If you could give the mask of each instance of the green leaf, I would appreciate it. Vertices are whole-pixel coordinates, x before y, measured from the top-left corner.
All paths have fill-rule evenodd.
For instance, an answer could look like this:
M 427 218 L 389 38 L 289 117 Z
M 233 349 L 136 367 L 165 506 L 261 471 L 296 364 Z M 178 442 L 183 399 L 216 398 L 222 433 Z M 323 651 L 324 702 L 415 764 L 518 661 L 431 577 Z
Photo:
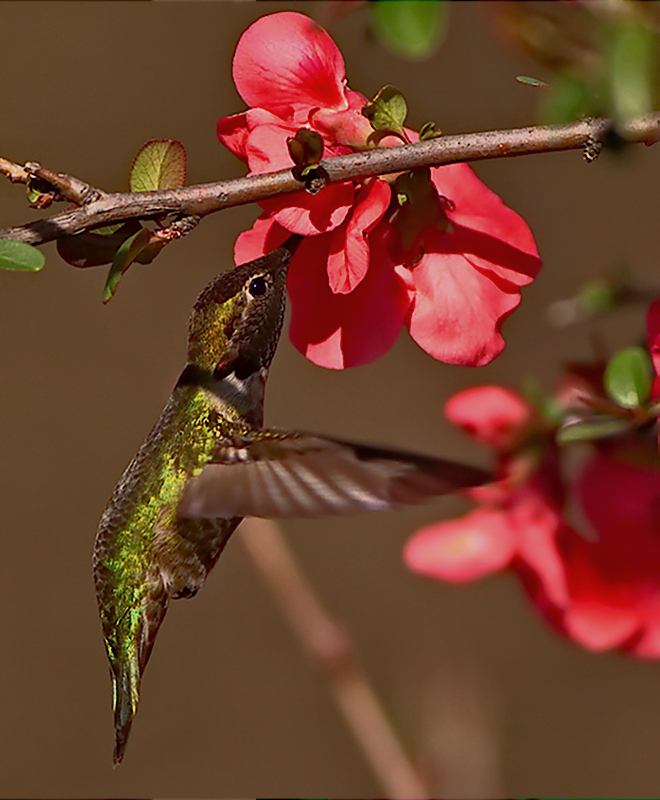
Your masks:
M 541 110 L 541 119 L 548 123 L 565 123 L 575 120 L 581 115 L 591 113 L 591 91 L 584 81 L 568 75 L 562 75 L 555 78 L 553 90 L 544 95 L 545 100 Z
M 115 233 L 120 230 L 125 223 L 121 223 L 110 224 L 110 225 L 98 227 L 93 229 L 93 233 L 104 236 L 109 236 Z
M 573 442 L 586 441 L 603 438 L 617 434 L 634 426 L 634 422 L 627 418 L 602 416 L 565 424 L 557 431 L 556 438 L 558 444 L 563 445 Z
M 141 230 L 126 239 L 117 250 L 114 259 L 107 276 L 103 294 L 103 303 L 109 302 L 115 294 L 121 277 L 135 260 L 141 255 L 152 242 L 152 232 L 145 228 L 141 228 Z
M 421 126 L 419 130 L 419 141 L 424 141 L 435 138 L 439 138 L 443 135 L 441 129 L 439 129 L 434 121 L 428 121 Z
M 615 22 L 615 29 L 608 61 L 608 80 L 613 108 L 612 112 L 615 119 L 622 121 L 649 113 L 653 108 L 653 84 L 655 53 L 657 46 L 657 37 L 641 16 L 630 13 Z
M 552 89 L 551 85 L 544 81 L 530 76 L 518 75 L 516 77 L 516 81 L 522 84 L 531 86 L 537 88 Z
M 407 113 L 407 104 L 402 92 L 392 85 L 386 85 L 379 90 L 374 98 L 363 107 L 362 113 L 370 122 L 375 131 L 383 131 L 403 136 L 403 126 Z
M 186 168 L 186 155 L 184 146 L 178 140 L 164 139 L 155 139 L 147 142 L 139 150 L 132 164 L 130 172 L 130 190 L 134 192 L 179 188 L 184 185 Z
M 443 38 L 446 27 L 448 4 L 440 0 L 378 0 L 369 4 L 373 29 L 381 42 L 399 56 L 414 60 L 427 58 L 437 49 Z
M 523 395 L 536 410 L 545 422 L 555 427 L 559 426 L 562 422 L 565 416 L 565 411 L 558 401 L 552 396 L 544 393 L 541 386 L 535 377 L 529 375 L 524 378 L 521 387 L 521 392 Z
M 45 258 L 42 252 L 35 247 L 23 242 L 12 240 L 0 240 L 0 269 L 19 271 L 35 272 L 41 270 L 45 262 Z
M 624 408 L 635 408 L 643 404 L 649 398 L 652 385 L 652 365 L 650 357 L 645 349 L 638 347 L 631 347 L 620 351 L 611 358 L 606 367 L 604 378 L 604 387 L 609 397 Z
M 50 188 L 44 188 L 48 185 L 43 181 L 30 175 L 26 183 L 26 194 L 29 207 L 40 209 L 44 209 L 49 207 L 55 199 L 55 192 Z
M 590 282 L 582 286 L 577 296 L 580 305 L 586 315 L 591 316 L 608 312 L 614 308 L 618 298 L 616 288 L 610 281 L 600 279 Z

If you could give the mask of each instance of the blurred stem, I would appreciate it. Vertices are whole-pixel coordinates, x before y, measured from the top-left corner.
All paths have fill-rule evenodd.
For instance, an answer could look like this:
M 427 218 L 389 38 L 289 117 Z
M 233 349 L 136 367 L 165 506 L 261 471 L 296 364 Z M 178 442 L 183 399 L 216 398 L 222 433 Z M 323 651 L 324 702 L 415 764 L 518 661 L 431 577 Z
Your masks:
M 248 555 L 277 603 L 282 613 L 303 649 L 325 678 L 330 692 L 354 739 L 388 798 L 427 798 L 429 794 L 400 744 L 369 681 L 358 665 L 353 645 L 347 633 L 334 621 L 323 607 L 276 524 L 270 520 L 247 518 L 241 525 L 239 538 Z
M 268 198 L 307 189 L 316 192 L 326 185 L 425 167 L 574 149 L 583 150 L 588 162 L 597 156 L 604 138 L 613 128 L 613 122 L 605 118 L 581 119 L 564 125 L 541 126 L 445 136 L 400 146 L 380 148 L 322 160 L 308 178 L 299 177 L 297 171 L 289 169 L 277 172 L 247 176 L 239 179 L 159 191 L 131 193 L 106 193 L 72 177 L 50 171 L 37 165 L 40 177 L 47 181 L 49 175 L 56 175 L 60 194 L 65 195 L 69 188 L 87 187 L 87 199 L 79 207 L 11 229 L 0 230 L 0 237 L 37 244 L 119 221 L 160 217 L 170 214 L 199 218 L 228 207 L 261 201 Z M 624 142 L 653 144 L 660 139 L 660 113 L 654 113 L 616 125 L 617 134 Z M 29 164 L 25 168 L 0 158 L 0 172 L 15 182 L 22 182 L 22 175 L 30 173 Z

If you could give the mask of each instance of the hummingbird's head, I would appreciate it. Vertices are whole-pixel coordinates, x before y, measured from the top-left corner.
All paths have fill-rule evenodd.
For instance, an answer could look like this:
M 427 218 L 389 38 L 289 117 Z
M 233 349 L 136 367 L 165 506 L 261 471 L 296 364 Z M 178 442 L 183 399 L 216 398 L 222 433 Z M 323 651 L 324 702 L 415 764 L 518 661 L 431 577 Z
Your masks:
M 258 259 L 238 266 L 220 275 L 203 290 L 195 303 L 189 324 L 188 364 L 218 380 L 231 373 L 242 379 L 269 366 L 273 358 L 279 337 L 284 316 L 286 279 L 289 263 L 301 239 L 293 235 L 282 245 L 270 253 Z

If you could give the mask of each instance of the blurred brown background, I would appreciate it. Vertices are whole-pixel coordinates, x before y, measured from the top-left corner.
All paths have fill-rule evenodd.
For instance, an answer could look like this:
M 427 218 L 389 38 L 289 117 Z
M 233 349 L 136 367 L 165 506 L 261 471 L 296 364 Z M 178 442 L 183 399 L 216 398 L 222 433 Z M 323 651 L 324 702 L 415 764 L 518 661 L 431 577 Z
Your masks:
M 257 209 L 245 207 L 208 217 L 189 238 L 168 248 L 151 267 L 133 266 L 108 308 L 100 303 L 106 269 L 79 271 L 61 262 L 51 244 L 40 275 L 0 274 L 1 439 L 0 796 L 32 797 L 383 796 L 331 703 L 322 679 L 309 666 L 235 540 L 196 599 L 172 604 L 144 680 L 142 701 L 124 764 L 113 772 L 110 687 L 93 592 L 90 555 L 99 515 L 120 473 L 152 425 L 183 364 L 187 315 L 199 290 L 230 262 L 234 237 L 252 221 Z M 660 667 L 616 655 L 592 655 L 561 639 L 534 615 L 516 579 L 503 575 L 463 588 L 425 581 L 405 571 L 400 555 L 403 542 L 419 525 L 463 510 L 462 502 L 452 499 L 398 513 L 286 525 L 288 536 L 324 601 L 354 636 L 360 657 L 411 751 L 436 765 L 435 796 L 657 796 L 660 785 Z M 454 3 L 448 38 L 430 62 L 408 63 L 387 53 L 367 35 L 367 8 L 333 19 L 325 3 L 133 2 L 5 2 L 0 5 L 2 52 L 0 154 L 16 161 L 35 160 L 110 190 L 125 190 L 129 162 L 149 137 L 177 137 L 188 150 L 188 183 L 242 175 L 242 166 L 215 139 L 216 118 L 244 109 L 230 78 L 232 52 L 242 31 L 260 15 L 294 7 L 322 20 L 344 53 L 350 85 L 371 97 L 384 83 L 394 82 L 407 96 L 413 128 L 432 117 L 447 133 L 534 124 L 538 91 L 513 80 L 534 66 L 502 45 L 489 24 L 488 3 Z M 485 464 L 485 455 L 442 420 L 442 403 L 458 388 L 494 380 L 515 385 L 533 371 L 549 389 L 565 358 L 590 355 L 588 328 L 555 332 L 543 318 L 549 301 L 569 295 L 599 270 L 623 260 L 642 277 L 657 268 L 658 150 L 636 147 L 621 160 L 606 156 L 586 167 L 579 153 L 544 155 L 476 165 L 477 173 L 530 223 L 546 266 L 504 328 L 508 348 L 492 366 L 473 371 L 436 363 L 403 335 L 391 354 L 374 365 L 345 373 L 322 371 L 297 354 L 284 335 L 269 381 L 266 422 L 422 450 Z M 609 347 L 633 343 L 642 333 L 642 315 L 622 311 L 602 332 Z M 0 182 L 0 228 L 31 219 L 20 187 Z

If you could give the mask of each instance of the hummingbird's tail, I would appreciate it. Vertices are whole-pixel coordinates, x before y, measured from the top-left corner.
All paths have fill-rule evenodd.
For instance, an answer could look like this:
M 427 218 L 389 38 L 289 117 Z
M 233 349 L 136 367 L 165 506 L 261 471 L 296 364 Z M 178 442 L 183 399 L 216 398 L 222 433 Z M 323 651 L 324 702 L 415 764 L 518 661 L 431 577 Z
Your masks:
M 156 635 L 166 613 L 169 600 L 161 582 L 159 591 L 146 593 L 141 607 L 130 609 L 119 622 L 111 639 L 106 640 L 106 644 L 111 665 L 111 674 L 113 685 L 113 695 L 115 738 L 115 746 L 113 756 L 113 766 L 117 766 L 123 759 L 130 731 L 139 703 L 141 679 L 153 647 Z

